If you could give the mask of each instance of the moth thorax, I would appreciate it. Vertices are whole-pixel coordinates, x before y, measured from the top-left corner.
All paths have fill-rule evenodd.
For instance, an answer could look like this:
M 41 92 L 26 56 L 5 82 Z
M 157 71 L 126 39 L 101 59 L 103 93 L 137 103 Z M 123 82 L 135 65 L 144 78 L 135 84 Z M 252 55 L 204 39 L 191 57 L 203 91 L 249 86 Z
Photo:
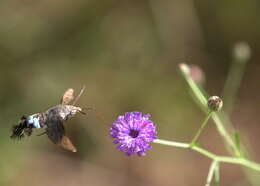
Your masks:
M 78 107 L 70 105 L 63 105 L 62 109 L 60 109 L 59 113 L 60 117 L 64 120 L 67 120 L 74 116 L 74 115 L 82 110 L 80 107 Z

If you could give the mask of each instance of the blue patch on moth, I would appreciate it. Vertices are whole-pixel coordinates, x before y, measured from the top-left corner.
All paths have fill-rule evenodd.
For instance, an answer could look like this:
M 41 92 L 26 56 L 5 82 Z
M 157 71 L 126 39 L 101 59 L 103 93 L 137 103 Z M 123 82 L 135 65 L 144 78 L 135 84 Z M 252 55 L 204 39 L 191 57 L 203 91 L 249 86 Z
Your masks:
M 31 125 L 33 125 L 35 129 L 36 128 L 41 128 L 39 121 L 39 118 L 32 118 L 28 120 L 28 124 Z

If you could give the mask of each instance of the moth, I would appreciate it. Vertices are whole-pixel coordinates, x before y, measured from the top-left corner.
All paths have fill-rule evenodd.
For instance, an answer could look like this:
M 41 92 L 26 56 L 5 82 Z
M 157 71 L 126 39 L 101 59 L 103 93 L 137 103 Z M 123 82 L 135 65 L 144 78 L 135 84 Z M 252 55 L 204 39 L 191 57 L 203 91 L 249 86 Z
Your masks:
M 61 99 L 60 104 L 59 104 L 48 109 L 47 111 L 26 116 L 22 116 L 18 125 L 13 126 L 12 130 L 11 139 L 22 139 L 26 135 L 30 137 L 34 129 L 45 128 L 45 132 L 39 135 L 46 134 L 53 143 L 58 145 L 69 151 L 75 152 L 77 151 L 76 147 L 72 144 L 71 140 L 66 135 L 65 131 L 64 122 L 75 116 L 78 113 L 85 114 L 82 108 L 75 106 L 77 101 L 85 90 L 84 86 L 72 104 L 68 104 L 74 99 L 74 89 L 70 88 L 66 90 Z

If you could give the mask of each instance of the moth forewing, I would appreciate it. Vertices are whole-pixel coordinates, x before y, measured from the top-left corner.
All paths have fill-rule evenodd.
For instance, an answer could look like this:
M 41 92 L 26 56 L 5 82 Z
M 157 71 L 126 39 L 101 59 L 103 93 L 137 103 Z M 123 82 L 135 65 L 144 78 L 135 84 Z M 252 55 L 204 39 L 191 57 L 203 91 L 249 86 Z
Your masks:
M 75 147 L 67 136 L 63 136 L 59 144 L 59 145 L 65 149 L 73 152 L 77 152 L 77 151 L 76 147 Z
M 67 90 L 66 90 L 61 100 L 61 104 L 67 104 L 73 100 L 74 98 L 74 89 L 70 88 Z

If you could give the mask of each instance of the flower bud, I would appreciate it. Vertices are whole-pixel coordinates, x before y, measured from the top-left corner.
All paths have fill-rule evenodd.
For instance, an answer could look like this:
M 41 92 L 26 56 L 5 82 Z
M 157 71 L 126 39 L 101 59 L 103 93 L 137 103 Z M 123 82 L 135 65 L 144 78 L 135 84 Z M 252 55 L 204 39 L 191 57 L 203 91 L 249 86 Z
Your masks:
M 179 64 L 179 67 L 182 73 L 186 75 L 188 75 L 190 72 L 190 68 L 187 64 L 183 63 Z
M 190 70 L 189 74 L 192 80 L 196 83 L 200 85 L 203 85 L 205 82 L 205 74 L 204 72 L 199 66 L 195 65 L 190 65 Z
M 233 51 L 233 55 L 235 59 L 239 62 L 246 62 L 250 59 L 251 55 L 251 49 L 248 43 L 244 42 L 239 42 L 235 44 Z
M 223 101 L 217 96 L 211 96 L 208 100 L 208 108 L 212 111 L 217 111 L 221 110 L 221 109 L 223 105 Z

